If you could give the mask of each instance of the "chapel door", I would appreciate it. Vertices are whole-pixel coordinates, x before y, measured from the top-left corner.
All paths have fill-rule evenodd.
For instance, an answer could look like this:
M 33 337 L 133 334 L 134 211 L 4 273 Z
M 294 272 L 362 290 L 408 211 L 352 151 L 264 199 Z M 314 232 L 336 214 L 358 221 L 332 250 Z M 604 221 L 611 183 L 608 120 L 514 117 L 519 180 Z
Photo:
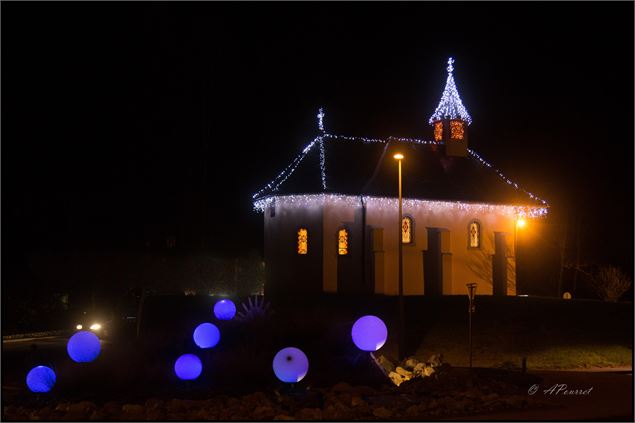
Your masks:
M 443 266 L 441 242 L 441 232 L 440 228 L 427 228 L 428 242 L 428 249 L 423 252 L 424 266 L 424 295 L 429 296 L 440 296 L 443 292 Z

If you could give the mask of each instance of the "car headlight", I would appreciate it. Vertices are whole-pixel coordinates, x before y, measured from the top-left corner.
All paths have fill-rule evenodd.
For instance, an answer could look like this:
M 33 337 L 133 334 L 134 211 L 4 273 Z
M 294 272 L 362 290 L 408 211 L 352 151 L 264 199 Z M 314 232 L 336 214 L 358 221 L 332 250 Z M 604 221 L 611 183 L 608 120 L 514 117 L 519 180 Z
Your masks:
M 97 323 L 95 323 L 90 326 L 91 331 L 92 330 L 97 330 L 101 329 L 101 324 Z
M 79 330 L 83 329 L 83 325 L 79 324 L 77 326 L 76 324 L 76 329 Z

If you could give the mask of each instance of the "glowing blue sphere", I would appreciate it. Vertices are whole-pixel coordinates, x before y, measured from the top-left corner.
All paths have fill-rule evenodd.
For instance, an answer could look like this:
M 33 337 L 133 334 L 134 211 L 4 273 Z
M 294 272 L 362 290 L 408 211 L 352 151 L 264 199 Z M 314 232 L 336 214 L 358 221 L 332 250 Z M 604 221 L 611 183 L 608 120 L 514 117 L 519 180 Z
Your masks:
M 191 354 L 184 354 L 179 357 L 176 361 L 174 365 L 174 370 L 178 378 L 182 380 L 191 380 L 195 379 L 199 377 L 202 371 L 202 363 L 200 359 L 195 355 Z
M 100 345 L 100 340 L 95 333 L 88 331 L 78 331 L 69 340 L 67 344 L 67 352 L 72 360 L 79 363 L 88 362 L 92 362 L 99 356 L 101 348 Z
M 217 302 L 214 307 L 214 313 L 216 317 L 220 320 L 229 320 L 233 319 L 236 313 L 236 307 L 232 300 L 224 299 Z
M 55 384 L 56 380 L 56 376 L 54 372 L 51 368 L 44 366 L 36 366 L 29 371 L 26 378 L 26 382 L 28 387 L 32 392 L 39 393 L 48 392 L 52 389 Z
M 220 339 L 220 331 L 214 324 L 210 323 L 203 323 L 196 327 L 193 333 L 193 337 L 194 341 L 198 347 L 203 348 L 211 348 L 217 345 Z
M 381 319 L 372 315 L 367 315 L 358 319 L 353 325 L 351 333 L 354 344 L 361 350 L 371 352 L 376 351 L 384 345 L 387 339 L 387 327 Z
M 309 366 L 308 358 L 300 349 L 292 347 L 288 347 L 279 351 L 275 356 L 273 362 L 273 370 L 277 378 L 283 382 L 290 383 L 300 382 L 307 374 Z

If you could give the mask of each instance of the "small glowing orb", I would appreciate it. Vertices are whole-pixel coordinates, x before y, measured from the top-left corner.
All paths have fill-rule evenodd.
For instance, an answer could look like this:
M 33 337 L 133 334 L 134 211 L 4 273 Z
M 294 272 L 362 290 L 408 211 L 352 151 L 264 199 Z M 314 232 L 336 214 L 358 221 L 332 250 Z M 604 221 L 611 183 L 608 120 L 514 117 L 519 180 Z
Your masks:
M 563 299 L 571 299 L 572 297 L 571 293 L 567 292 L 564 292 L 563 297 Z
M 220 320 L 229 320 L 233 319 L 236 313 L 236 306 L 230 299 L 224 299 L 217 302 L 214 307 L 214 313 L 216 317 Z
M 211 348 L 217 345 L 220 339 L 220 331 L 214 324 L 210 323 L 202 323 L 196 327 L 193 333 L 193 337 L 194 341 L 198 347 L 203 348 Z
M 195 379 L 199 377 L 202 371 L 202 362 L 196 355 L 192 354 L 184 354 L 179 357 L 176 361 L 174 365 L 174 369 L 175 373 L 179 379 L 184 380 L 191 380 Z
M 78 331 L 69 340 L 67 344 L 67 352 L 72 360 L 79 363 L 88 362 L 92 362 L 99 356 L 101 348 L 100 345 L 100 341 L 97 335 L 89 331 Z
M 76 329 L 79 330 L 83 329 L 83 325 L 79 324 L 77 326 L 76 324 Z
M 275 356 L 273 362 L 273 370 L 277 378 L 283 382 L 290 383 L 300 382 L 307 374 L 309 366 L 308 358 L 300 349 L 293 347 L 288 347 L 279 351 Z
M 360 350 L 372 352 L 381 348 L 387 340 L 387 327 L 381 319 L 372 315 L 367 315 L 358 319 L 353 325 L 351 333 L 353 341 Z
M 517 220 L 517 226 L 518 228 L 522 228 L 525 227 L 526 223 L 525 219 L 523 219 L 521 218 Z
M 32 392 L 39 393 L 48 392 L 52 389 L 55 384 L 56 380 L 56 376 L 54 371 L 50 368 L 45 366 L 36 366 L 29 371 L 26 378 L 26 382 L 28 387 Z

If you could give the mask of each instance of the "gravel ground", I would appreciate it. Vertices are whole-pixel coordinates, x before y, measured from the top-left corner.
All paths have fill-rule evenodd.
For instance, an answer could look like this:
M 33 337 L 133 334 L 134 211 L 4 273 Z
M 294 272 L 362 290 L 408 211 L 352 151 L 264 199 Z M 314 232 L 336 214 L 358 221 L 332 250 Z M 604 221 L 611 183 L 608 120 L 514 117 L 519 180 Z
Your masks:
M 216 395 L 204 399 L 150 398 L 142 402 L 111 401 L 98 403 L 88 401 L 70 402 L 63 401 L 55 402 L 40 399 L 38 404 L 6 405 L 3 409 L 3 420 L 231 420 L 389 420 L 436 419 L 466 416 L 505 410 L 518 410 L 549 406 L 545 402 L 527 395 L 525 386 L 536 380 L 534 376 L 513 372 L 483 370 L 470 373 L 467 369 L 454 369 L 446 366 L 436 376 L 409 380 L 397 387 L 389 383 L 375 387 L 361 385 L 357 386 L 341 383 L 325 388 L 288 387 L 238 396 Z

